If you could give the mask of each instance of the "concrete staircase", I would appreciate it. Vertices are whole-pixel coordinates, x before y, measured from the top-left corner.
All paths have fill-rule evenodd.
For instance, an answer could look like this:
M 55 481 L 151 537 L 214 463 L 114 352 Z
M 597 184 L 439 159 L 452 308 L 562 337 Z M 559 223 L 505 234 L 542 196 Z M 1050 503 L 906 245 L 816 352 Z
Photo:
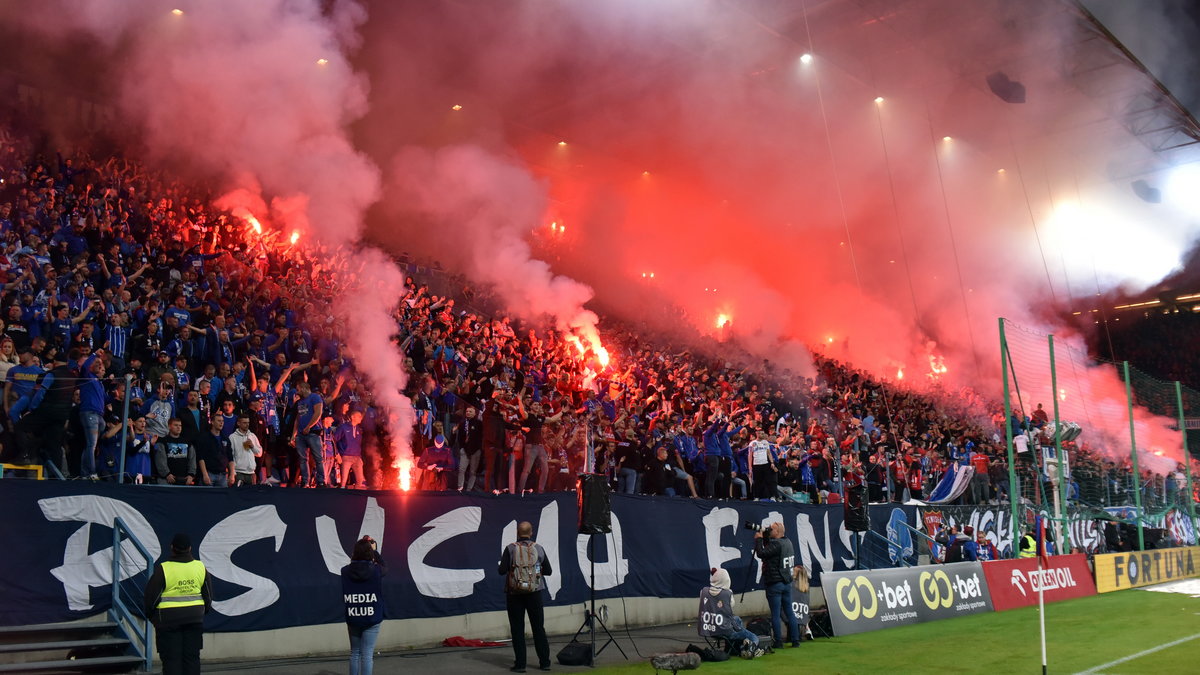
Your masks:
M 0 627 L 0 673 L 127 673 L 142 668 L 144 662 L 115 621 L 97 621 Z

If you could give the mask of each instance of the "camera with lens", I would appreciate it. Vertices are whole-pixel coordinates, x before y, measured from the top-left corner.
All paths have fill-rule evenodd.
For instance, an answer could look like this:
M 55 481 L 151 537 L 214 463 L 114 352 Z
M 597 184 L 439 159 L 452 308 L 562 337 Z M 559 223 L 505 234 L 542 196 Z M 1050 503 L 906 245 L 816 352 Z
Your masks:
M 752 521 L 744 521 L 744 528 L 756 532 L 766 535 L 770 535 L 770 530 L 769 526 L 763 526 L 762 524 Z

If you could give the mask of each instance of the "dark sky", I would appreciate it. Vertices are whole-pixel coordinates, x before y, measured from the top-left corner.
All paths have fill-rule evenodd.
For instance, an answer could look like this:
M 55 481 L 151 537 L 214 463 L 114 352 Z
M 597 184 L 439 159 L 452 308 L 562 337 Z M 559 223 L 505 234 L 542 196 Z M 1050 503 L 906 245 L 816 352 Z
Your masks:
M 1195 0 L 1083 0 L 1084 6 L 1106 25 L 1191 112 L 1195 116 L 1200 113 L 1200 3 Z

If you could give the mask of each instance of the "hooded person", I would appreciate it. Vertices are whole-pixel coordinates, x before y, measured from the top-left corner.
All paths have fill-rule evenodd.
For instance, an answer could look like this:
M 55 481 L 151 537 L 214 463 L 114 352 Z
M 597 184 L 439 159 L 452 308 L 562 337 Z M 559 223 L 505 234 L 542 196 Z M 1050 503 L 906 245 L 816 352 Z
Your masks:
M 710 585 L 701 591 L 697 624 L 698 634 L 703 637 L 718 637 L 723 639 L 729 644 L 731 653 L 737 653 L 747 660 L 763 655 L 764 650 L 759 647 L 758 637 L 746 628 L 741 618 L 733 612 L 734 599 L 732 594 L 729 572 L 722 568 L 711 569 Z
M 345 606 L 345 615 L 350 645 L 350 659 L 349 674 L 354 675 L 370 675 L 373 671 L 373 653 L 385 612 L 382 588 L 382 576 L 387 572 L 383 560 L 377 550 L 376 542 L 368 535 L 356 542 L 350 563 L 341 569 L 343 599 Z
M 445 436 L 438 433 L 433 440 L 433 445 L 426 447 L 418 462 L 418 468 L 422 470 L 421 483 L 421 489 L 428 490 L 445 490 L 447 479 L 455 468 L 455 453 L 447 446 Z

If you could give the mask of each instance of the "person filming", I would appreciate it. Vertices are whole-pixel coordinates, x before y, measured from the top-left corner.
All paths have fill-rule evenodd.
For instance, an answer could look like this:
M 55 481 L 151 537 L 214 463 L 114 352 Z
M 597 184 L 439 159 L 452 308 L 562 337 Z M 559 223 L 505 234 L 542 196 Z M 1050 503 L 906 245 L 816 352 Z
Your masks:
M 786 538 L 783 523 L 776 522 L 755 532 L 755 544 L 754 553 L 762 562 L 762 577 L 772 621 L 774 645 L 783 645 L 781 619 L 786 619 L 788 627 L 788 638 L 792 647 L 800 647 L 800 637 L 797 618 L 793 609 L 791 589 L 793 580 L 798 571 L 795 562 L 795 550 L 791 541 Z
M 385 612 L 382 588 L 382 577 L 386 572 L 383 560 L 377 550 L 377 544 L 371 537 L 365 536 L 355 544 L 350 563 L 342 568 L 341 572 L 346 621 L 350 644 L 349 675 L 371 675 L 373 671 L 373 653 Z

